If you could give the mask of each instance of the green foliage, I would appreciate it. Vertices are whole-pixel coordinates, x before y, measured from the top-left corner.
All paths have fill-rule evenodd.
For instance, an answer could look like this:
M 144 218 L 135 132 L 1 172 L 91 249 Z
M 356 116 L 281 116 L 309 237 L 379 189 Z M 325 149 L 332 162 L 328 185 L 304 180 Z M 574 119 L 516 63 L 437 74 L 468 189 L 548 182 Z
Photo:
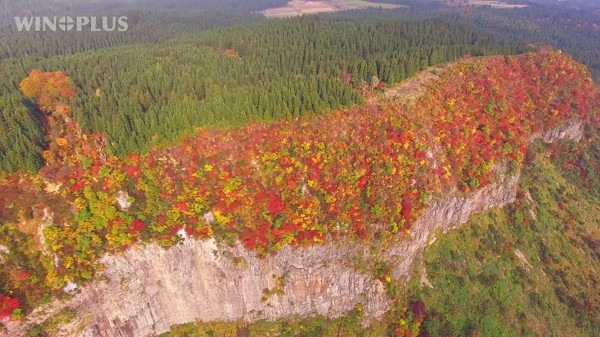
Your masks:
M 478 333 L 483 336 L 599 336 L 600 304 L 597 300 L 597 284 L 600 261 L 596 243 L 600 237 L 598 204 L 600 205 L 598 172 L 598 165 L 590 160 L 585 166 L 592 175 L 587 178 L 577 172 L 581 169 L 571 163 L 571 159 L 600 159 L 597 135 L 591 143 L 579 145 L 565 142 L 548 147 L 536 145 L 537 150 L 527 158 L 533 164 L 525 167 L 516 204 L 503 209 L 495 209 L 473 217 L 463 228 L 446 234 L 425 251 L 424 264 L 433 288 L 421 284 L 418 276 L 412 278 L 407 297 L 422 299 L 429 309 L 423 326 L 433 336 L 448 334 L 463 336 Z
M 185 324 L 171 327 L 171 332 L 160 335 L 160 337 L 202 337 L 217 336 L 228 337 L 247 336 L 241 333 L 246 330 L 250 336 L 277 336 L 294 337 L 299 336 L 306 337 L 321 336 L 368 337 L 373 337 L 386 336 L 386 326 L 383 324 L 374 324 L 367 328 L 362 327 L 361 322 L 360 305 L 353 312 L 344 317 L 333 319 L 329 319 L 319 316 L 310 318 L 302 317 L 293 317 L 289 319 L 272 322 L 266 321 L 260 321 L 248 325 L 236 322 L 228 323 L 221 322 L 211 323 L 206 323 L 202 322 Z
M 60 328 L 67 324 L 76 317 L 77 313 L 75 310 L 67 309 L 60 312 L 50 317 L 38 325 L 35 325 L 29 329 L 25 335 L 25 337 L 37 337 L 56 336 Z
M 104 132 L 108 137 L 109 152 L 118 155 L 143 152 L 156 143 L 172 143 L 194 132 L 197 126 L 220 127 L 233 127 L 255 122 L 268 122 L 324 112 L 363 103 L 360 93 L 367 94 L 373 90 L 376 82 L 392 83 L 413 75 L 427 66 L 456 59 L 464 55 L 514 54 L 526 49 L 494 34 L 485 33 L 473 27 L 438 19 L 414 20 L 346 20 L 330 18 L 308 17 L 282 21 L 278 20 L 190 34 L 185 33 L 234 22 L 231 17 L 225 17 L 211 25 L 198 27 L 194 22 L 203 22 L 207 13 L 191 13 L 182 15 L 183 26 L 160 28 L 158 37 L 143 35 L 152 30 L 143 25 L 160 25 L 165 19 L 149 13 L 119 40 L 111 34 L 104 40 L 99 36 L 89 40 L 79 35 L 62 37 L 50 42 L 45 37 L 28 34 L 16 35 L 11 57 L 2 60 L 3 76 L 0 80 L 0 102 L 4 99 L 10 103 L 0 121 L 0 130 L 9 128 L 12 132 L 0 133 L 0 152 L 8 154 L 0 159 L 0 170 L 11 171 L 24 167 L 34 171 L 42 165 L 40 158 L 41 150 L 46 146 L 35 110 L 17 95 L 15 87 L 31 69 L 62 70 L 74 81 L 78 94 L 72 105 L 73 115 L 83 129 Z M 48 51 L 41 56 L 40 50 Z

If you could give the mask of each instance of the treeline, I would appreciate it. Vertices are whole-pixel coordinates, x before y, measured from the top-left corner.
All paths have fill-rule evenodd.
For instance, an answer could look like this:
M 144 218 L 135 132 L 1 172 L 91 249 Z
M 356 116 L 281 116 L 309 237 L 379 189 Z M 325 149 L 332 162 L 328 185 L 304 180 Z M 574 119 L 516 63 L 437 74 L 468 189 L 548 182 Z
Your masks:
M 564 2 L 557 5 L 551 5 L 531 4 L 529 8 L 500 10 L 482 7 L 454 8 L 438 4 L 424 3 L 418 1 L 404 2 L 409 5 L 409 9 L 393 10 L 385 10 L 372 8 L 361 11 L 352 11 L 336 13 L 336 17 L 351 19 L 370 17 L 382 20 L 390 19 L 431 18 L 444 19 L 473 25 L 491 34 L 498 34 L 509 40 L 526 44 L 534 44 L 549 45 L 573 56 L 577 61 L 586 65 L 592 73 L 595 80 L 600 80 L 600 30 L 596 27 L 600 26 L 600 19 L 595 11 L 583 6 L 572 7 Z
M 572 55 L 577 61 L 586 65 L 592 73 L 596 81 L 600 80 L 600 31 L 597 27 L 600 23 L 598 16 L 586 11 L 572 10 L 566 10 L 562 7 L 555 6 L 534 7 L 500 13 L 490 9 L 481 9 L 475 13 L 469 14 L 455 12 L 445 15 L 450 19 L 470 22 L 484 29 L 501 32 L 505 36 L 514 41 L 521 41 L 525 43 L 539 43 L 552 46 Z
M 109 32 L 84 30 L 80 32 L 72 31 L 43 32 L 25 31 L 18 32 L 14 22 L 7 26 L 0 29 L 0 59 L 12 57 L 40 57 L 47 58 L 51 56 L 73 54 L 81 52 L 97 50 L 111 47 L 144 43 L 157 43 L 180 35 L 196 33 L 200 31 L 234 25 L 241 25 L 264 19 L 261 14 L 243 14 L 200 10 L 191 12 L 179 11 L 137 11 L 111 12 L 103 15 L 127 16 L 128 29 L 124 32 Z
M 284 75 L 305 74 L 315 74 L 334 77 L 340 76 L 343 71 L 351 72 L 353 82 L 370 81 L 374 75 L 386 83 L 396 82 L 413 75 L 418 71 L 432 65 L 455 59 L 464 55 L 512 54 L 524 51 L 524 47 L 495 34 L 484 33 L 475 27 L 445 20 L 434 19 L 416 20 L 353 20 L 307 17 L 302 17 L 297 19 L 256 24 L 252 27 L 234 27 L 199 35 L 188 41 L 223 48 L 233 48 L 243 56 L 254 59 L 260 59 L 262 63 L 267 63 L 272 72 Z
M 12 171 L 23 168 L 33 171 L 38 170 L 43 164 L 42 153 L 45 142 L 44 136 L 39 118 L 39 114 L 32 103 L 29 107 L 23 102 L 22 96 L 13 87 L 14 93 L 4 93 L 0 98 L 0 169 L 4 171 Z
M 154 44 L 140 44 L 44 59 L 30 58 L 11 58 L 3 62 L 4 76 L 0 82 L 2 95 L 14 95 L 19 82 L 31 69 L 38 68 L 49 71 L 60 69 L 71 77 L 79 91 L 73 108 L 74 114 L 84 129 L 106 132 L 110 139 L 109 146 L 112 153 L 119 155 L 146 150 L 151 143 L 175 141 L 198 126 L 221 127 L 239 126 L 249 123 L 297 117 L 361 103 L 362 98 L 355 89 L 372 90 L 373 81 L 390 83 L 399 81 L 431 65 L 456 59 L 464 55 L 514 54 L 523 51 L 524 47 L 492 34 L 485 33 L 473 27 L 443 20 L 348 20 L 314 17 L 305 17 L 296 19 L 260 22 L 252 25 L 212 30 Z M 0 141 L 3 158 L 0 169 L 13 170 L 20 167 L 39 167 L 38 155 L 44 145 L 27 146 L 30 152 L 25 157 L 14 137 Z M 3 124 L 15 119 L 22 119 L 23 103 L 17 99 L 7 109 Z M 40 145 L 38 127 L 31 117 L 22 130 L 30 130 L 28 138 Z
M 71 0 L 67 1 L 59 0 L 5 0 L 0 3 L 0 23 L 13 24 L 13 18 L 17 16 L 78 15 L 100 15 L 104 13 L 115 13 L 127 11 L 134 11 L 147 10 L 156 11 L 175 10 L 181 12 L 204 10 L 216 12 L 246 14 L 273 7 L 285 6 L 288 1 L 284 0 L 184 0 L 177 1 L 161 0 Z

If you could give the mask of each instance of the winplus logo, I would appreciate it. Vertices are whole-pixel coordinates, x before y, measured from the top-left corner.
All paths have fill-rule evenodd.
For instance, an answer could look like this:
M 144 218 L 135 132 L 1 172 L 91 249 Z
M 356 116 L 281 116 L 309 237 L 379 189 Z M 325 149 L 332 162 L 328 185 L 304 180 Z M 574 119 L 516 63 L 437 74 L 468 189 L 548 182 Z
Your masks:
M 74 30 L 80 32 L 85 30 L 93 32 L 108 32 L 117 31 L 122 32 L 128 30 L 128 26 L 127 17 L 123 16 L 119 17 L 114 17 L 78 16 L 74 17 L 68 16 L 55 17 L 15 17 L 15 23 L 18 31 L 52 32 L 62 31 L 65 32 Z

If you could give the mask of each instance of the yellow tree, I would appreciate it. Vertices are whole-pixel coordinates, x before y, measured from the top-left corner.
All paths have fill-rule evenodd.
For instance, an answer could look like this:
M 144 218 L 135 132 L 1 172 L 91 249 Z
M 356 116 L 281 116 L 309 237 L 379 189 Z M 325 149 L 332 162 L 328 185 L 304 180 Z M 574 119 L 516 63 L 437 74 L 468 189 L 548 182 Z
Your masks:
M 67 114 L 71 111 L 63 102 L 75 96 L 75 90 L 69 77 L 64 73 L 59 71 L 53 72 L 44 72 L 38 69 L 34 69 L 19 85 L 22 92 L 26 97 L 31 97 L 36 98 L 38 104 L 41 110 L 45 112 L 55 112 L 61 114 Z

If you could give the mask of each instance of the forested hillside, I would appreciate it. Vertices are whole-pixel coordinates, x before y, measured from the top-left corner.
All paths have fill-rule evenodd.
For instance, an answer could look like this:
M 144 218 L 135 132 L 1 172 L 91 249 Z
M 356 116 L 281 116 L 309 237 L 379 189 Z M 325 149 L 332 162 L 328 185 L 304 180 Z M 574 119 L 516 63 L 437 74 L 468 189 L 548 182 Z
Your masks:
M 242 331 L 285 335 L 504 336 L 524 335 L 599 336 L 598 237 L 600 174 L 600 94 L 592 79 L 600 78 L 600 23 L 596 14 L 559 7 L 534 7 L 525 10 L 451 9 L 435 4 L 412 3 L 410 10 L 367 10 L 269 21 L 255 11 L 287 3 L 280 0 L 188 0 L 170 4 L 159 0 L 71 1 L 54 0 L 46 3 L 7 1 L 0 5 L 10 9 L 0 15 L 0 172 L 0 319 L 21 320 L 41 304 L 64 298 L 75 287 L 85 285 L 106 267 L 97 261 L 105 254 L 117 254 L 150 242 L 169 249 L 184 238 L 215 239 L 220 244 L 240 246 L 263 259 L 288 246 L 301 247 L 337 242 L 375 245 L 380 251 L 409 238 L 414 224 L 437 196 L 452 190 L 462 197 L 494 184 L 498 175 L 524 174 L 515 206 L 479 215 L 459 231 L 438 236 L 408 287 L 393 280 L 390 265 L 380 260 L 366 263 L 392 304 L 383 324 L 366 329 L 361 326 L 361 306 L 342 319 L 294 319 L 242 327 Z M 92 11 L 129 16 L 130 30 L 121 33 L 16 33 L 11 21 L 13 15 L 45 15 L 61 9 L 66 14 Z M 581 143 L 531 144 L 531 136 L 573 124 L 585 125 L 586 134 Z M 234 334 L 231 324 L 211 323 L 176 327 L 171 336 Z M 74 314 L 67 310 L 32 328 L 30 336 L 48 334 Z M 401 100 L 378 101 L 380 93 L 407 79 L 402 88 L 411 94 L 410 105 Z M 427 85 L 416 89 L 408 79 L 423 70 Z M 451 61 L 447 67 L 427 68 Z M 146 11 L 132 11 L 143 3 Z
M 109 152 L 119 155 L 145 151 L 152 144 L 172 142 L 193 131 L 195 127 L 229 127 L 296 117 L 350 106 L 363 102 L 362 95 L 368 94 L 379 85 L 397 82 L 431 65 L 453 60 L 465 55 L 513 54 L 525 51 L 525 47 L 494 34 L 482 32 L 475 27 L 437 19 L 419 20 L 346 20 L 329 18 L 307 17 L 283 21 L 271 21 L 238 28 L 230 28 L 189 35 L 152 45 L 143 43 L 70 55 L 41 58 L 35 50 L 43 50 L 46 43 L 58 43 L 57 52 L 72 41 L 68 38 L 47 42 L 34 41 L 34 47 L 22 47 L 15 55 L 30 54 L 34 57 L 9 58 L 2 61 L 4 75 L 0 82 L 0 99 L 3 117 L 0 121 L 0 128 L 10 131 L 0 134 L 0 152 L 5 154 L 0 162 L 0 169 L 11 171 L 24 167 L 34 171 L 41 167 L 40 153 L 47 144 L 39 123 L 39 113 L 16 90 L 18 82 L 33 69 L 53 70 L 60 69 L 68 74 L 79 93 L 73 104 L 74 116 L 84 129 L 106 133 Z M 130 32 L 132 41 L 156 42 L 160 37 L 145 38 L 140 29 Z M 102 39 L 89 41 L 82 38 L 93 50 L 96 43 L 102 45 Z M 115 46 L 121 42 L 110 40 Z
M 566 11 L 560 7 L 552 7 L 534 7 L 516 11 L 512 10 L 501 14 L 496 12 L 483 10 L 477 13 L 457 15 L 450 15 L 450 17 L 462 21 L 471 22 L 479 27 L 501 32 L 512 40 L 533 43 L 541 43 L 551 45 L 572 55 L 577 61 L 587 65 L 596 80 L 600 79 L 600 38 L 600 17 L 591 11 L 583 10 Z
M 409 233 L 412 225 L 426 207 L 429 196 L 456 186 L 463 192 L 475 191 L 493 182 L 495 164 L 507 161 L 512 171 L 519 168 L 527 151 L 527 139 L 531 134 L 564 125 L 574 119 L 597 124 L 597 93 L 585 68 L 556 51 L 465 60 L 449 69 L 413 107 L 392 106 L 370 107 L 330 114 L 318 118 L 276 122 L 269 126 L 255 125 L 229 130 L 200 130 L 174 147 L 156 148 L 149 153 L 117 157 L 106 153 L 102 133 L 82 131 L 74 118 L 69 103 L 75 93 L 65 73 L 33 71 L 20 85 L 21 92 L 45 113 L 44 122 L 48 125 L 50 145 L 43 155 L 47 163 L 40 175 L 27 177 L 10 175 L 2 180 L 0 212 L 3 221 L 0 245 L 8 248 L 2 276 L 10 292 L 21 299 L 21 306 L 28 310 L 42 301 L 44 294 L 56 293 L 69 282 L 83 283 L 91 278 L 98 269 L 97 259 L 105 253 L 115 253 L 136 245 L 141 241 L 151 241 L 167 247 L 177 243 L 182 234 L 200 238 L 214 237 L 231 245 L 238 240 L 262 257 L 280 250 L 284 245 L 307 246 L 339 239 L 378 242 L 384 247 Z M 46 224 L 41 235 L 37 227 L 22 227 L 27 223 L 35 224 L 52 211 L 54 224 Z
M 362 11 L 353 11 L 337 13 L 337 17 L 354 18 L 368 16 L 383 19 L 414 18 L 438 18 L 472 24 L 484 30 L 507 37 L 511 40 L 527 44 L 540 44 L 549 45 L 573 55 L 577 61 L 587 65 L 597 81 L 600 77 L 600 57 L 597 51 L 600 49 L 600 19 L 594 6 L 587 1 L 588 7 L 579 6 L 570 1 L 565 1 L 558 4 L 537 4 L 527 8 L 498 10 L 484 7 L 455 8 L 438 4 L 415 2 L 408 2 L 410 9 L 392 10 L 370 9 Z
M 255 12 L 272 7 L 285 6 L 288 0 L 254 0 L 250 1 L 242 0 L 182 0 L 174 2 L 155 0 L 21 0 L 5 0 L 0 5 L 0 23 L 11 23 L 14 16 L 77 15 L 92 15 L 122 13 L 126 11 L 134 11 L 138 12 L 142 9 L 155 11 L 174 10 L 181 12 L 202 10 L 206 11 L 226 13 L 240 13 L 246 15 L 251 12 Z
M 422 272 L 416 270 L 406 297 L 425 302 L 427 309 L 423 327 L 433 336 L 447 335 L 466 336 L 478 333 L 483 336 L 600 336 L 600 304 L 599 300 L 600 258 L 600 195 L 600 141 L 598 129 L 589 129 L 585 143 L 559 142 L 549 145 L 538 143 L 528 155 L 516 203 L 504 209 L 497 209 L 474 217 L 464 228 L 444 235 L 425 252 Z M 424 283 L 420 274 L 429 279 Z
M 204 11 L 199 10 L 186 12 L 172 11 L 146 11 L 137 11 L 109 12 L 104 15 L 127 16 L 128 29 L 124 32 L 104 31 L 90 31 L 42 32 L 26 31 L 18 32 L 12 21 L 10 25 L 0 28 L 0 60 L 8 58 L 30 58 L 38 62 L 42 59 L 58 55 L 67 55 L 119 46 L 141 44 L 156 43 L 185 34 L 191 34 L 204 30 L 233 25 L 242 25 L 264 20 L 262 16 L 257 14 Z

